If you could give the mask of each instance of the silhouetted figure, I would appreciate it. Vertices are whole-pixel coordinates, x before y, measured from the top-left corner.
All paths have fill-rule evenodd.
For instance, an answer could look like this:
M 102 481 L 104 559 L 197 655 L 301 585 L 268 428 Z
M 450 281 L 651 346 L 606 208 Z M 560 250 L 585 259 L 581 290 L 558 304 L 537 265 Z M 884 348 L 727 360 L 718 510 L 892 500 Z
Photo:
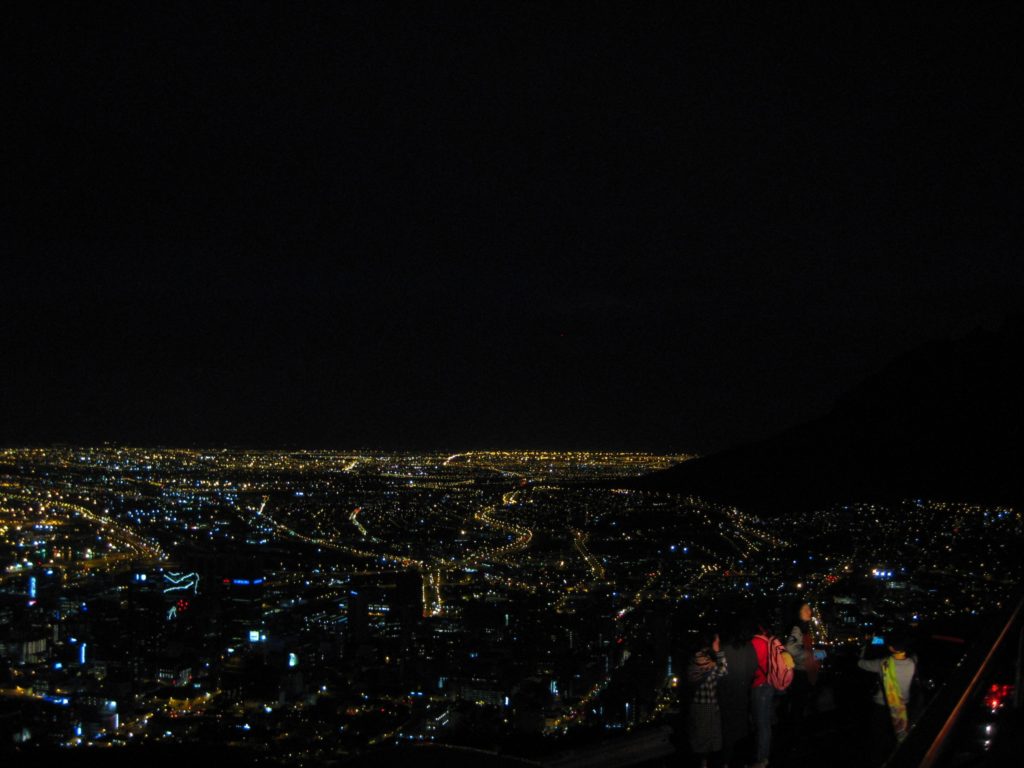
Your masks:
M 722 647 L 729 674 L 718 679 L 718 697 L 722 723 L 722 763 L 725 768 L 735 764 L 744 764 L 745 751 L 739 748 L 749 733 L 751 688 L 758 664 L 757 655 L 751 639 L 757 629 L 752 620 L 743 616 L 731 616 L 723 624 L 724 641 Z
M 911 693 L 911 688 L 916 668 L 916 661 L 907 654 L 908 643 L 906 635 L 897 631 L 889 637 L 887 644 L 889 654 L 882 658 L 865 659 L 868 646 L 862 649 L 858 667 L 879 676 L 880 684 L 874 695 L 874 710 L 871 720 L 871 737 L 877 758 L 882 759 L 900 742 L 905 738 L 909 730 L 909 723 L 907 709 Z
M 750 768 L 764 768 L 767 764 L 771 747 L 773 710 L 775 694 L 775 689 L 768 683 L 768 655 L 771 637 L 770 633 L 761 623 L 751 642 L 756 658 L 756 667 L 752 681 L 750 694 L 751 718 L 755 739 L 755 761 Z
M 794 606 L 789 625 L 788 634 L 785 641 L 785 648 L 791 655 L 795 663 L 793 682 L 785 697 L 783 710 L 790 746 L 802 735 L 804 720 L 814 695 L 820 669 L 820 662 L 815 656 L 812 623 L 813 613 L 811 607 L 808 603 L 802 601 Z
M 727 660 L 721 650 L 718 634 L 703 637 L 700 646 L 690 658 L 686 673 L 690 695 L 687 716 L 687 733 L 691 749 L 699 757 L 702 768 L 707 766 L 708 756 L 722 749 L 722 734 L 721 717 L 717 693 L 717 681 L 728 674 Z

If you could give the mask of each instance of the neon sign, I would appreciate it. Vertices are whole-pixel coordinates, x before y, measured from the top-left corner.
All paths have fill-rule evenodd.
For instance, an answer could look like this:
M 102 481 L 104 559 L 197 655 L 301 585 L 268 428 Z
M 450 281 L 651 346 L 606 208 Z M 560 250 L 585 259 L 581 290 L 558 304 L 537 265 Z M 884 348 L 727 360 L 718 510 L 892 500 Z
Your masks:
M 194 594 L 198 594 L 198 586 L 200 578 L 196 572 L 165 572 L 163 575 L 164 581 L 170 585 L 165 587 L 163 591 L 165 594 L 171 592 L 192 590 Z

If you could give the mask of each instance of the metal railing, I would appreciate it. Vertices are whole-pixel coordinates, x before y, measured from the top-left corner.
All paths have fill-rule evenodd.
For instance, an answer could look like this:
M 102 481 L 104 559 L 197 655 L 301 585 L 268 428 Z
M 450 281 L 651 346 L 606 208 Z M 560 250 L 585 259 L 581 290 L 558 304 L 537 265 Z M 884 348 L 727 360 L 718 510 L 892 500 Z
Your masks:
M 953 741 L 953 737 L 991 668 L 993 660 L 1008 638 L 1017 638 L 1013 707 L 1019 707 L 1021 703 L 1021 658 L 1024 648 L 1024 596 L 1016 604 L 1006 620 L 998 623 L 987 632 L 987 640 L 975 644 L 953 674 L 930 703 L 904 742 L 900 744 L 885 763 L 885 768 L 909 768 L 916 765 L 922 768 L 935 768 Z

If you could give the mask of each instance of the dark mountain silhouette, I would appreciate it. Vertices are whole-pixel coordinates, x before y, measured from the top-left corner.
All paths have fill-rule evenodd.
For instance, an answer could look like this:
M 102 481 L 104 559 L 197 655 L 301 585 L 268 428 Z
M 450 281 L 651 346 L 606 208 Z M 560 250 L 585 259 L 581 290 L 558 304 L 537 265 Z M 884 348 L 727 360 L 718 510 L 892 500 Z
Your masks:
M 1024 345 L 1024 316 L 1014 315 L 996 331 L 977 330 L 960 339 L 928 344 L 900 357 L 839 400 L 831 413 L 768 439 L 701 458 L 637 479 L 634 487 L 683 492 L 763 511 L 784 511 L 789 508 L 838 502 L 925 498 L 1019 505 L 1022 500 L 1024 391 L 1018 369 Z

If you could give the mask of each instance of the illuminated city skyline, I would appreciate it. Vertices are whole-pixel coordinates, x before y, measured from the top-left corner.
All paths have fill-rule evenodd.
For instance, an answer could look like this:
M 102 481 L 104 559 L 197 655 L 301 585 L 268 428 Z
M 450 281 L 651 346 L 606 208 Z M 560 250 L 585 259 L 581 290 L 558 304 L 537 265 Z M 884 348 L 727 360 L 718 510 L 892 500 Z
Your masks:
M 715 726 L 740 739 L 754 705 L 759 755 L 776 768 L 878 766 L 889 736 L 902 741 L 893 768 L 946 749 L 947 767 L 1021 754 L 1021 660 L 1006 650 L 1024 620 L 1024 393 L 1017 370 L 1024 343 L 1024 261 L 1019 254 L 1018 30 L 1007 10 L 978 7 L 591 4 L 448 0 L 400 5 L 353 0 L 324 4 L 25 4 L 5 15 L 5 173 L 0 262 L 0 757 L 13 764 L 332 766 L 654 767 L 717 751 Z M 756 631 L 790 640 L 798 682 L 786 694 L 755 685 Z M 764 768 L 751 739 L 709 760 Z M 866 689 L 884 677 L 888 716 Z M 731 689 L 732 716 L 714 712 L 719 693 Z
M 801 512 L 782 536 L 770 518 L 681 494 L 633 490 L 619 484 L 691 457 L 597 452 L 526 452 L 392 453 L 154 449 L 107 446 L 0 450 L 0 519 L 4 629 L 0 641 L 7 677 L 3 701 L 19 701 L 16 740 L 33 747 L 234 744 L 245 755 L 267 748 L 276 763 L 347 758 L 406 742 L 550 751 L 560 740 L 662 728 L 678 709 L 679 669 L 689 633 L 727 605 L 779 605 L 799 595 L 816 605 L 819 648 L 837 656 L 856 648 L 864 635 L 894 626 L 937 627 L 1004 610 L 1020 576 L 1017 550 L 1024 528 L 1020 513 L 1010 508 L 920 500 L 891 505 L 849 504 Z M 301 725 L 310 710 L 327 714 L 314 741 Z

